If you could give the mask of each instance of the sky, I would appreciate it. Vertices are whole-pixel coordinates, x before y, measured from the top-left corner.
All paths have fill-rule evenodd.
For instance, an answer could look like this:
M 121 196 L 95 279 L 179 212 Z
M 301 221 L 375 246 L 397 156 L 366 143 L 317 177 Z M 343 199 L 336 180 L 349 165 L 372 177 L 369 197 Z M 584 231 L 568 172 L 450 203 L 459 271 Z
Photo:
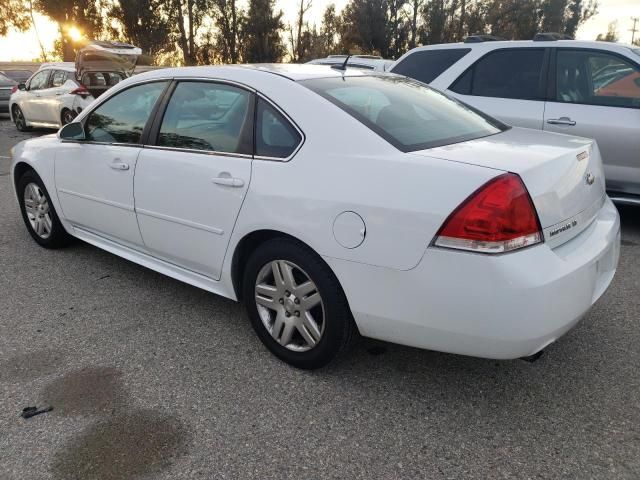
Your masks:
M 576 38 L 584 40 L 594 40 L 599 33 L 606 33 L 609 22 L 617 20 L 620 42 L 631 43 L 631 29 L 633 25 L 631 17 L 640 17 L 640 0 L 599 0 L 598 15 L 583 24 L 577 32 Z M 40 53 L 34 29 L 32 28 L 25 32 L 11 32 L 5 37 L 0 38 L 0 61 L 23 60 L 31 60 L 38 57 Z M 51 49 L 54 41 L 58 34 L 57 25 L 53 23 L 43 16 L 36 14 L 36 26 L 39 34 L 46 48 Z M 309 15 L 310 21 L 319 24 L 325 7 L 331 3 L 335 3 L 338 11 L 342 9 L 348 0 L 312 0 L 312 7 Z M 285 12 L 285 23 L 295 21 L 297 0 L 278 0 L 277 5 Z M 640 37 L 640 20 L 637 25 L 636 39 Z

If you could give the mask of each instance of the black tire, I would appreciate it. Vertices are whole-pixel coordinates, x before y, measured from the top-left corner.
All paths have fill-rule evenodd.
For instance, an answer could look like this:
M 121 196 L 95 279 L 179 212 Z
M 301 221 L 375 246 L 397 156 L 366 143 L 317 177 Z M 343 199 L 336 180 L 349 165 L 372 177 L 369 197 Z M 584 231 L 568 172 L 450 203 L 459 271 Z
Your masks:
M 18 105 L 14 105 L 13 108 L 13 113 L 12 111 L 14 122 L 18 131 L 25 132 L 31 130 L 26 124 L 26 120 L 22 111 Z
M 62 110 L 61 115 L 61 125 L 63 126 L 74 121 L 77 115 L 77 114 L 71 110 L 66 108 Z
M 32 237 L 40 246 L 50 249 L 60 248 L 66 246 L 72 242 L 73 238 L 65 230 L 56 212 L 49 195 L 40 177 L 32 170 L 27 170 L 17 182 L 17 190 L 22 216 L 28 231 Z M 25 203 L 25 190 L 29 184 L 36 184 L 48 202 L 48 210 L 51 223 L 51 230 L 47 238 L 42 238 L 34 229 L 27 215 L 27 211 Z
M 295 367 L 303 369 L 316 369 L 324 366 L 351 345 L 356 329 L 345 295 L 337 279 L 329 267 L 316 253 L 296 240 L 289 238 L 276 238 L 263 243 L 250 255 L 244 270 L 242 290 L 244 304 L 253 327 L 262 342 L 278 358 Z M 311 349 L 304 351 L 294 351 L 287 348 L 274 339 L 260 317 L 255 297 L 255 288 L 258 276 L 263 268 L 274 260 L 282 260 L 292 263 L 301 268 L 316 286 L 321 298 L 324 311 L 324 325 L 322 334 L 318 342 Z

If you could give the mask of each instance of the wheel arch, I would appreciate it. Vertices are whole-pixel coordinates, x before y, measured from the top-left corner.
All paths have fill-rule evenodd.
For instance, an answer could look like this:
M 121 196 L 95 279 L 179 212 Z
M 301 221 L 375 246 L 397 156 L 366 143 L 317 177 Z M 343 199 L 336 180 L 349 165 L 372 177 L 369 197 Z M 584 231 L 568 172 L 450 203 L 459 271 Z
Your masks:
M 41 179 L 41 177 L 37 171 L 32 165 L 28 163 L 23 161 L 19 161 L 13 168 L 13 172 L 14 190 L 17 192 L 18 183 L 21 177 L 28 171 L 34 171 Z
M 321 259 L 337 279 L 339 287 L 344 291 L 340 282 L 337 276 L 331 267 L 323 260 L 321 255 L 312 247 L 308 244 L 295 236 L 278 230 L 266 229 L 260 229 L 248 233 L 237 243 L 233 253 L 231 264 L 231 278 L 234 291 L 238 301 L 242 301 L 242 284 L 244 269 L 247 261 L 252 252 L 265 242 L 277 238 L 285 238 L 293 240 L 299 243 L 311 251 Z

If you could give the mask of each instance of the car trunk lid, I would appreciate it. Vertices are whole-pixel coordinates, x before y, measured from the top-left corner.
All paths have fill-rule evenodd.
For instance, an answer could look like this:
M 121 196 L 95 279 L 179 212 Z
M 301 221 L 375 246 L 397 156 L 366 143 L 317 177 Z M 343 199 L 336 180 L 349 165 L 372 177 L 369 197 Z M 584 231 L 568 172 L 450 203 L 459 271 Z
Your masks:
M 605 201 L 605 184 L 601 158 L 596 144 L 593 140 L 520 128 L 512 128 L 502 133 L 466 142 L 420 151 L 414 153 L 518 174 L 524 182 L 536 208 L 542 226 L 545 239 L 552 247 L 568 241 L 589 225 Z

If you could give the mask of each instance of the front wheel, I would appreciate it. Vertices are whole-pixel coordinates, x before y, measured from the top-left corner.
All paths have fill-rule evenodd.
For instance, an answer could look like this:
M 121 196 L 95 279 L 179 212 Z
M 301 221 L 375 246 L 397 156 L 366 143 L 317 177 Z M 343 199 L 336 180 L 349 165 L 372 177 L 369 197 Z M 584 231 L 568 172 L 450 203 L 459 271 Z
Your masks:
M 20 203 L 20 207 L 24 222 L 33 239 L 40 245 L 46 248 L 59 248 L 68 245 L 72 238 L 65 230 L 53 206 L 49 195 L 41 179 L 34 171 L 29 170 L 19 179 L 17 187 Z
M 268 349 L 280 359 L 298 368 L 313 369 L 324 366 L 349 345 L 355 332 L 355 326 L 344 294 L 334 274 L 322 259 L 307 247 L 292 239 L 281 238 L 264 242 L 250 257 L 247 263 L 243 280 L 243 299 L 251 322 L 258 336 Z

